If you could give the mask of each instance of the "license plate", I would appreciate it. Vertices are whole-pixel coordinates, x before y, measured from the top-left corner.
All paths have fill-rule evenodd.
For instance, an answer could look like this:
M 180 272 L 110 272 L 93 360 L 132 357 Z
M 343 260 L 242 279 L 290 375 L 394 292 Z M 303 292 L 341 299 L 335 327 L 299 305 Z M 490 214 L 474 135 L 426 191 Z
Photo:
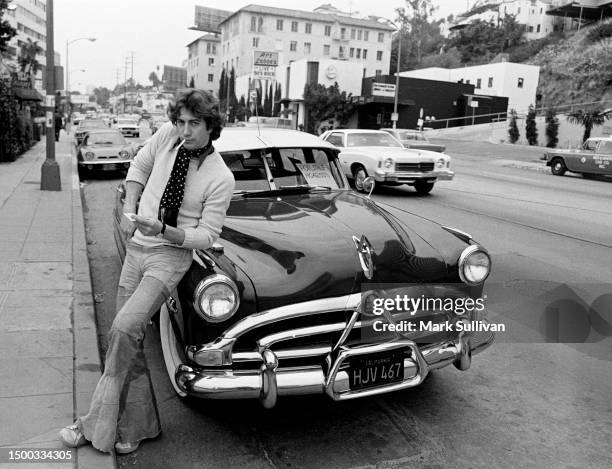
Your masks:
M 103 172 L 104 171 L 112 171 L 116 169 L 115 165 L 113 164 L 110 164 L 106 165 L 102 165 Z
M 383 385 L 402 381 L 404 377 L 404 354 L 396 352 L 392 354 L 385 354 L 369 355 L 362 358 L 355 358 L 350 360 L 349 377 L 349 385 L 350 389 L 360 389 L 375 386 Z

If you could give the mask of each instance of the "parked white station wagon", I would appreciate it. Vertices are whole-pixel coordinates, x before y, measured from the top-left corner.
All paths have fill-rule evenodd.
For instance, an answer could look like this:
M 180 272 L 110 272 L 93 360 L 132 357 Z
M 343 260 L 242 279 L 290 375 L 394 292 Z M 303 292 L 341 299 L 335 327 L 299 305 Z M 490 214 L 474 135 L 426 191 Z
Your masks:
M 390 185 L 398 185 L 405 184 L 413 186 L 418 193 L 424 195 L 429 193 L 433 188 L 435 183 L 440 180 L 453 180 L 454 172 L 450 170 L 450 156 L 442 153 L 418 149 L 405 148 L 401 142 L 386 132 L 377 130 L 355 129 L 337 129 L 327 131 L 319 137 L 341 149 L 339 156 L 344 173 L 350 178 L 354 179 L 356 189 L 361 192 L 365 191 L 363 182 L 368 175 L 374 177 L 378 183 Z

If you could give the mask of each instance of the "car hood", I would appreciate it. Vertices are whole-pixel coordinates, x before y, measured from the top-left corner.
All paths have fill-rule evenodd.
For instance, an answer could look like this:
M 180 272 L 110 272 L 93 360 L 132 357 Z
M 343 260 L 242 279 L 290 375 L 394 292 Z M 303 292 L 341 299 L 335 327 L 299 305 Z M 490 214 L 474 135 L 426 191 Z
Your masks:
M 120 151 L 124 150 L 130 152 L 131 147 L 127 145 L 126 146 L 120 145 L 88 145 L 90 146 L 80 148 L 84 152 L 94 152 L 98 156 L 106 156 L 117 155 Z
M 248 275 L 254 286 L 260 310 L 282 305 L 320 298 L 338 296 L 361 291 L 361 284 L 365 282 L 384 283 L 439 281 L 448 279 L 449 265 L 442 255 L 419 235 L 421 225 L 430 225 L 423 232 L 428 233 L 432 230 L 443 231 L 437 224 L 417 218 L 411 227 L 400 224 L 395 217 L 366 198 L 351 191 L 334 191 L 326 193 L 292 195 L 270 198 L 250 198 L 232 201 L 219 242 L 224 248 L 224 256 Z M 354 239 L 360 240 L 364 235 L 372 247 L 373 278 L 367 279 L 360 262 Z
M 437 155 L 433 152 L 425 150 L 417 149 L 393 147 L 350 147 L 341 151 L 351 153 L 359 153 L 368 155 L 374 158 L 392 158 L 401 161 L 417 161 L 422 162 L 424 161 L 431 162 L 435 161 Z

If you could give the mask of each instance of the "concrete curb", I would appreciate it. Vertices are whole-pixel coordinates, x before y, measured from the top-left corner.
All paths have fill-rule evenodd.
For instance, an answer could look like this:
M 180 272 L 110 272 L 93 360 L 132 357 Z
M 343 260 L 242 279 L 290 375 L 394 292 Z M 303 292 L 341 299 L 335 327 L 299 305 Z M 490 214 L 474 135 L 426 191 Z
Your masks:
M 89 262 L 88 258 L 83 210 L 76 158 L 71 158 L 71 171 L 73 246 L 73 290 L 72 319 L 74 342 L 74 418 L 84 414 L 88 411 L 93 391 L 100 377 L 102 369 L 99 353 Z M 115 454 L 103 453 L 95 449 L 90 445 L 81 447 L 77 451 L 76 466 L 86 469 L 92 468 L 113 469 L 117 467 Z

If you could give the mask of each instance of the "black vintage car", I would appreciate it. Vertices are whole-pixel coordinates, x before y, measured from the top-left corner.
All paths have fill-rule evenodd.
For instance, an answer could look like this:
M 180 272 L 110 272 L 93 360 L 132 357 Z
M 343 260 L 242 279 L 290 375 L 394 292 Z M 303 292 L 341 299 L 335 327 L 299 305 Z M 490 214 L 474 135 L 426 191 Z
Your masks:
M 265 128 L 226 128 L 215 145 L 236 178 L 236 189 L 220 238 L 210 250 L 194 252 L 193 265 L 160 311 L 159 323 L 163 354 L 171 382 L 178 395 L 220 399 L 259 398 L 265 407 L 272 407 L 281 395 L 325 393 L 337 401 L 420 385 L 430 370 L 453 364 L 462 371 L 470 366 L 472 353 L 481 351 L 493 341 L 494 333 L 463 325 L 485 324 L 483 308 L 465 312 L 465 302 L 482 303 L 483 286 L 491 265 L 488 252 L 464 232 L 438 224 L 402 210 L 376 202 L 351 190 L 340 166 L 335 147 L 305 132 Z M 125 189 L 119 185 L 114 216 L 116 243 L 123 258 L 125 241 L 118 231 Z M 408 296 L 421 301 L 420 306 L 405 301 Z

